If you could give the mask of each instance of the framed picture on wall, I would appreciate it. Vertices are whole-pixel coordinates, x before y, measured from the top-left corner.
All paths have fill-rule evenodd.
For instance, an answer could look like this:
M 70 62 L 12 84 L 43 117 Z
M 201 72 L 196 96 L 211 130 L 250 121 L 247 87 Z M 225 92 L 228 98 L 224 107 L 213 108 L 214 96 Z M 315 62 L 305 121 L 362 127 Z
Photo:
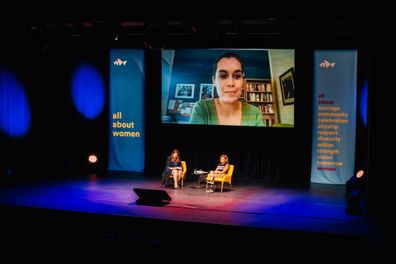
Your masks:
M 283 104 L 285 105 L 294 104 L 294 95 L 295 91 L 294 80 L 294 70 L 295 69 L 291 68 L 288 70 L 279 77 L 281 92 L 282 92 L 282 96 Z
M 182 83 L 176 85 L 175 98 L 194 98 L 194 90 L 195 84 L 186 84 Z
M 200 83 L 200 94 L 199 98 L 200 100 L 204 100 L 213 99 L 214 97 L 214 95 L 213 84 L 206 83 L 202 83 L 201 85 Z

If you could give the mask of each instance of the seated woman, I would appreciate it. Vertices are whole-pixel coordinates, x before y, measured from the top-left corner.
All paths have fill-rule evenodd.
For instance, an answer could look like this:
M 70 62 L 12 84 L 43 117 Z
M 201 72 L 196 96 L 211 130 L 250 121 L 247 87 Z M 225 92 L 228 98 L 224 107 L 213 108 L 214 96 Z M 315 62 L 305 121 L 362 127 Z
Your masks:
M 220 163 L 219 163 L 214 171 L 210 171 L 209 175 L 208 173 L 209 180 L 208 178 L 208 182 L 210 186 L 207 192 L 214 192 L 214 188 L 215 178 L 217 176 L 221 176 L 225 175 L 228 171 L 229 167 L 229 160 L 227 155 L 223 154 L 220 157 Z
M 170 176 L 172 176 L 174 180 L 174 188 L 177 189 L 179 188 L 179 181 L 181 180 L 182 174 L 182 167 L 180 153 L 177 149 L 174 149 L 169 157 L 168 157 L 165 170 L 162 176 L 162 187 L 165 187 L 168 181 Z

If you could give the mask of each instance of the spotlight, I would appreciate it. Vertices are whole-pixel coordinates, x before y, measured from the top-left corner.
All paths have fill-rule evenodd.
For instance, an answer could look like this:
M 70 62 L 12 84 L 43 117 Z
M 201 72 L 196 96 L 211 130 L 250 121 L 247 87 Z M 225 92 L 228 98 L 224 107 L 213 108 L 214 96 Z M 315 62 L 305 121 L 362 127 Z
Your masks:
M 89 154 L 88 161 L 92 164 L 93 164 L 97 162 L 98 160 L 97 156 L 93 154 L 91 154 L 90 156 Z
M 90 173 L 94 173 L 94 174 L 98 173 L 99 169 L 99 159 L 97 155 L 92 153 L 88 157 L 87 172 Z
M 361 205 L 363 200 L 364 190 L 364 179 L 365 179 L 363 170 L 359 170 L 356 174 L 351 177 L 346 183 L 346 191 L 345 195 L 347 203 L 347 210 L 346 208 L 347 213 L 352 214 L 360 214 L 361 210 Z

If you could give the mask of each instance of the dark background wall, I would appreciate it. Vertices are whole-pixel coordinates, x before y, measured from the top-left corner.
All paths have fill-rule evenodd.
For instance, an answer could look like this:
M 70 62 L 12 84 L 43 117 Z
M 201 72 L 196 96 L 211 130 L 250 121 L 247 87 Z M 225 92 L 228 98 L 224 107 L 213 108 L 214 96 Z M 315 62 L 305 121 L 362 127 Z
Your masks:
M 393 94 L 385 76 L 393 76 L 394 44 L 392 36 L 393 28 L 393 9 L 386 6 L 354 4 L 340 8 L 340 4 L 322 5 L 308 10 L 298 2 L 290 3 L 266 3 L 265 11 L 245 2 L 238 6 L 226 4 L 194 5 L 173 7 L 169 2 L 157 3 L 155 9 L 152 2 L 131 8 L 131 3 L 84 3 L 41 3 L 34 2 L 21 4 L 17 2 L 4 4 L 0 10 L 0 30 L 1 36 L 0 63 L 5 63 L 16 72 L 25 88 L 32 107 L 32 125 L 29 134 L 23 138 L 13 139 L 0 132 L 0 165 L 1 179 L 24 176 L 34 180 L 46 173 L 48 177 L 69 176 L 71 171 L 80 171 L 86 168 L 85 154 L 92 149 L 106 158 L 100 160 L 99 169 L 105 170 L 108 145 L 108 128 L 107 99 L 105 111 L 95 120 L 87 121 L 76 112 L 70 98 L 70 76 L 74 62 L 82 58 L 93 61 L 101 72 L 104 79 L 108 78 L 108 51 L 110 47 L 142 48 L 146 50 L 147 95 L 150 99 L 150 104 L 146 104 L 146 171 L 154 177 L 158 177 L 163 168 L 165 156 L 175 147 L 179 147 L 185 159 L 189 161 L 189 168 L 208 166 L 214 166 L 220 153 L 226 152 L 237 165 L 236 176 L 241 177 L 259 177 L 274 181 L 309 183 L 310 170 L 312 106 L 312 51 L 316 48 L 357 48 L 359 52 L 358 99 L 363 81 L 368 80 L 369 96 L 368 126 L 366 128 L 357 117 L 356 168 L 367 167 L 368 174 L 368 205 L 370 214 L 379 221 L 389 223 L 385 228 L 391 227 L 388 215 L 391 202 L 392 155 L 388 155 L 383 149 L 391 149 L 393 133 L 386 125 L 394 112 L 392 103 L 384 103 L 384 94 Z M 236 129 L 229 131 L 221 127 L 213 129 L 183 127 L 178 129 L 160 124 L 160 50 L 169 46 L 173 48 L 242 47 L 296 48 L 296 83 L 295 126 L 293 130 L 265 130 Z M 264 140 L 254 144 L 245 139 L 258 137 L 272 138 L 269 142 Z M 191 134 L 212 135 L 204 140 L 191 140 Z M 135 21 L 132 27 L 122 26 L 124 21 Z M 117 42 L 114 38 L 117 32 L 120 37 Z M 13 174 L 9 176 L 9 168 L 13 168 Z M 170 21 L 182 21 L 178 25 Z
M 17 42 L 1 50 L 1 63 L 13 71 L 23 86 L 30 104 L 31 122 L 30 129 L 24 137 L 18 138 L 13 138 L 1 133 L 3 161 L 2 167 L 11 168 L 14 175 L 36 178 L 42 175 L 50 175 L 54 177 L 62 175 L 69 170 L 76 170 L 85 166 L 88 152 L 96 152 L 104 158 L 107 154 L 108 105 L 106 103 L 104 111 L 95 119 L 89 121 L 77 111 L 72 100 L 71 85 L 73 72 L 80 63 L 88 63 L 95 66 L 105 82 L 108 83 L 108 49 L 91 43 L 70 41 L 63 39 L 59 41 L 48 41 L 49 49 L 44 51 L 34 43 Z
M 376 221 L 387 224 L 381 227 L 390 239 L 393 226 L 391 214 L 392 196 L 393 156 L 388 154 L 393 148 L 393 129 L 389 128 L 394 110 L 386 95 L 393 94 L 393 87 L 388 84 L 389 76 L 393 76 L 394 46 L 394 9 L 386 5 L 373 3 L 369 5 L 354 3 L 349 6 L 345 3 L 321 3 L 308 9 L 299 2 L 265 2 L 265 9 L 256 8 L 257 5 L 245 1 L 238 5 L 211 1 L 208 5 L 189 3 L 185 5 L 164 3 L 138 3 L 113 1 L 105 4 L 74 1 L 47 3 L 13 1 L 1 5 L 0 12 L 0 63 L 5 63 L 17 72 L 31 102 L 33 122 L 29 133 L 25 138 L 13 139 L 0 132 L 0 179 L 24 175 L 34 180 L 45 172 L 51 177 L 70 176 L 67 162 L 69 158 L 76 161 L 70 165 L 79 171 L 87 164 L 79 159 L 93 146 L 106 157 L 108 140 L 107 133 L 108 119 L 106 110 L 96 119 L 89 122 L 76 113 L 70 99 L 69 83 L 72 61 L 91 54 L 103 74 L 103 78 L 108 78 L 107 53 L 110 47 L 134 47 L 146 49 L 147 70 L 147 96 L 153 96 L 150 104 L 146 104 L 146 115 L 150 120 L 146 124 L 146 135 L 148 139 L 146 151 L 146 168 L 154 177 L 162 171 L 165 156 L 173 147 L 179 147 L 184 157 L 191 163 L 190 168 L 202 164 L 215 164 L 219 152 L 228 152 L 234 162 L 238 162 L 238 174 L 250 176 L 249 165 L 252 160 L 260 177 L 274 177 L 289 181 L 307 183 L 309 178 L 312 110 L 312 51 L 316 48 L 359 48 L 359 72 L 358 88 L 360 92 L 362 82 L 367 78 L 369 89 L 368 128 L 357 118 L 356 168 L 368 167 L 368 201 L 369 213 Z M 273 146 L 272 140 L 269 144 L 244 144 L 243 138 L 256 136 L 257 131 L 241 131 L 237 129 L 230 132 L 219 128 L 215 130 L 184 128 L 176 130 L 159 124 L 160 116 L 160 80 L 159 51 L 165 44 L 174 47 L 224 47 L 228 46 L 289 47 L 296 48 L 296 84 L 295 129 L 291 131 L 278 130 L 275 135 L 273 130 L 265 130 L 260 136 L 273 136 L 275 141 L 293 140 L 292 148 L 284 149 L 281 145 Z M 144 21 L 144 26 L 131 29 L 119 28 L 121 20 Z M 211 134 L 210 142 L 192 141 L 188 138 L 191 133 Z M 181 26 L 167 27 L 167 21 L 182 20 Z M 86 29 L 80 24 L 89 21 L 97 21 L 92 28 Z M 243 20 L 258 20 L 263 23 L 246 25 Z M 217 22 L 221 20 L 232 20 L 231 26 Z M 114 41 L 115 30 L 120 33 L 119 42 Z M 188 34 L 176 36 L 170 33 L 181 31 Z M 279 174 L 264 173 L 266 167 Z M 233 29 L 236 35 L 226 35 L 228 29 Z M 10 166 L 16 173 L 7 177 Z M 104 170 L 107 164 L 102 160 L 99 167 Z M 172 137 L 179 137 L 178 144 L 173 144 Z M 225 143 L 215 141 L 219 137 L 223 137 Z M 54 100 L 49 102 L 44 99 L 51 96 Z M 45 134 L 49 129 L 58 133 Z M 70 37 L 75 33 L 81 33 L 79 37 Z M 133 35 L 126 36 L 127 31 L 133 31 Z M 248 160 L 243 153 L 251 153 Z
M 96 66 L 108 88 L 109 68 L 109 48 L 145 48 L 146 55 L 146 173 L 158 178 L 162 171 L 166 156 L 175 148 L 179 149 L 189 168 L 215 168 L 220 154 L 227 153 L 236 168 L 235 178 L 258 178 L 276 182 L 309 184 L 312 129 L 312 65 L 314 49 L 359 49 L 359 92 L 364 81 L 369 80 L 372 36 L 366 20 L 313 20 L 301 18 L 255 18 L 256 23 L 248 23 L 251 19 L 195 19 L 177 18 L 152 20 L 142 19 L 143 26 L 123 26 L 122 18 L 103 19 L 100 23 L 93 19 L 84 16 L 71 19 L 57 19 L 22 21 L 1 29 L 10 36 L 1 50 L 1 62 L 14 69 L 22 81 L 31 104 L 32 125 L 27 137 L 12 139 L 1 133 L 3 164 L 3 171 L 10 167 L 17 174 L 35 178 L 37 174 L 64 175 L 71 171 L 85 170 L 87 166 L 85 159 L 90 152 L 99 153 L 98 169 L 105 170 L 107 165 L 108 137 L 108 99 L 104 110 L 95 120 L 86 120 L 75 109 L 71 99 L 70 86 L 72 71 L 80 62 L 87 62 Z M 272 128 L 177 126 L 161 123 L 161 51 L 165 48 L 295 48 L 295 76 L 296 80 L 295 111 L 295 129 Z M 357 163 L 366 164 L 368 153 L 366 146 L 368 141 L 367 128 L 358 123 L 358 136 Z M 320 21 L 321 31 L 316 30 Z M 175 20 L 179 23 L 169 23 Z

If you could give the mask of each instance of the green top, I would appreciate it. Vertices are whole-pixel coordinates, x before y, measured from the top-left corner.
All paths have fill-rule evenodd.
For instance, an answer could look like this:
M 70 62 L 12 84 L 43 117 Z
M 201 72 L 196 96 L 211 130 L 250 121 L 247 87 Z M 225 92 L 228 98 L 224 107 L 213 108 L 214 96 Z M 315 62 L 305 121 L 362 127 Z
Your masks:
M 219 123 L 216 111 L 214 99 L 208 100 L 202 100 L 195 103 L 190 121 L 191 124 L 199 124 L 214 125 L 218 125 Z M 263 119 L 261 111 L 256 107 L 248 103 L 242 102 L 242 119 L 241 126 L 263 126 Z

